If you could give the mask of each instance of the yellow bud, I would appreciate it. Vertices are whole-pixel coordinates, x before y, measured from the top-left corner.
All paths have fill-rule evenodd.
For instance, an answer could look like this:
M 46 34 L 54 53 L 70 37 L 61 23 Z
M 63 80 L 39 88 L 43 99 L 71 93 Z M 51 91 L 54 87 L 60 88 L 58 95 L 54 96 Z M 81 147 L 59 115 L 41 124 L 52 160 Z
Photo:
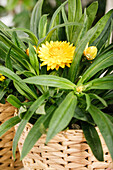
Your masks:
M 26 53 L 29 57 L 29 48 L 26 49 Z M 36 46 L 33 46 L 35 50 L 36 51 L 37 51 L 36 48 Z
M 0 76 L 2 77 L 0 78 L 4 80 L 6 78 L 4 76 Z
M 95 46 L 91 46 L 87 48 L 85 48 L 84 53 L 84 57 L 85 55 L 88 60 L 92 60 L 96 57 L 97 53 L 97 48 Z
M 82 85 L 80 87 L 79 85 L 76 89 L 77 92 L 81 93 L 83 90 L 84 89 Z

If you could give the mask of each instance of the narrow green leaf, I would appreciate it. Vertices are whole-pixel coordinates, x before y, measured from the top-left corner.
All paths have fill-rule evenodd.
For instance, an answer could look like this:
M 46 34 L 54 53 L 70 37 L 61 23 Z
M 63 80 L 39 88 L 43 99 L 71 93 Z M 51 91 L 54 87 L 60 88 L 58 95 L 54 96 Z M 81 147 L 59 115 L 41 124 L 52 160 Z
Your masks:
M 16 32 L 14 30 L 12 33 L 12 40 L 16 46 L 24 50 L 25 52 L 26 47 L 22 41 L 20 40 Z
M 0 40 L 4 42 L 7 46 L 12 47 L 13 50 L 18 54 L 19 54 L 22 59 L 23 59 L 23 58 L 27 60 L 28 58 L 28 56 L 22 51 L 24 50 L 22 50 L 18 47 L 15 45 L 13 44 L 15 43 L 13 43 L 4 35 L 0 33 Z
M 77 104 L 77 98 L 74 94 L 73 92 L 70 92 L 66 97 L 55 111 L 52 117 L 50 122 L 48 131 L 46 141 L 47 144 L 48 142 L 51 138 L 52 138 L 59 132 L 62 130 L 68 125 L 74 114 L 75 109 Z
M 75 112 L 73 117 L 79 120 L 85 121 L 93 125 L 95 125 L 93 120 L 89 113 L 86 112 L 85 109 L 82 109 L 77 106 L 76 107 Z
M 38 29 L 39 21 L 41 17 L 41 13 L 42 9 L 43 0 L 38 0 L 33 10 L 31 17 L 30 26 L 30 30 L 37 36 L 38 35 L 37 32 L 38 34 Z
M 45 40 L 46 41 L 51 38 L 51 37 L 53 33 L 56 29 L 69 26 L 69 27 L 73 25 L 74 26 L 78 26 L 82 25 L 78 22 L 69 22 L 67 23 L 61 24 L 54 27 L 48 32 L 46 37 L 43 38 L 40 42 L 40 43 L 44 41 Z
M 0 73 L 4 75 L 17 83 L 19 87 L 25 91 L 36 99 L 37 99 L 37 95 L 23 82 L 22 83 L 22 79 L 17 75 L 13 72 L 7 68 L 3 67 L 5 66 L 0 66 Z
M 39 39 L 44 38 L 46 36 L 47 28 L 47 16 L 49 15 L 46 14 L 44 15 L 40 18 L 39 25 L 38 33 Z
M 88 18 L 87 28 L 89 29 L 91 26 L 96 16 L 96 15 L 98 8 L 98 1 L 94 2 L 88 7 L 86 11 Z
M 104 46 L 109 37 L 111 32 L 112 22 L 113 17 L 113 13 L 112 13 L 105 26 L 103 30 L 99 36 L 92 44 L 92 45 L 97 47 L 98 51 L 99 50 L 103 47 L 103 44 Z
M 91 104 L 91 102 L 89 94 L 84 93 L 84 94 L 86 98 L 86 103 L 87 105 L 86 110 L 88 110 Z
M 15 159 L 15 154 L 17 145 L 20 137 L 22 133 L 25 126 L 34 113 L 38 108 L 45 100 L 46 99 L 48 98 L 48 93 L 47 93 L 43 95 L 38 98 L 30 107 L 26 113 L 21 121 L 16 133 L 14 138 L 13 145 L 13 156 Z
M 84 11 L 84 22 L 81 30 L 77 38 L 75 45 L 75 47 L 78 43 L 80 41 L 87 31 L 88 18 L 86 12 L 86 8 Z
M 79 81 L 78 84 L 81 83 L 87 82 L 91 77 L 101 70 L 110 66 L 113 65 L 113 61 L 112 63 L 113 59 L 113 51 L 111 51 L 113 50 L 109 51 L 99 56 L 95 60 L 92 65 L 88 68 Z
M 63 6 L 62 9 L 62 15 L 64 22 L 64 23 L 68 23 L 68 20 L 65 12 L 65 8 Z M 69 32 L 68 27 L 64 28 L 66 29 L 66 34 L 68 42 L 69 40 Z
M 105 100 L 96 94 L 90 93 L 89 92 L 89 96 L 90 96 L 95 99 L 98 99 L 106 108 L 107 106 L 107 104 Z
M 74 87 L 76 87 L 74 83 L 73 83 L 67 79 L 61 77 L 50 75 L 38 75 L 40 76 L 36 76 L 25 79 L 22 81 L 30 84 L 35 84 L 47 86 L 53 87 L 57 87 L 63 89 L 74 89 Z
M 0 86 L 0 102 L 4 96 L 5 95 L 7 91 L 6 88 L 1 88 Z
M 79 21 L 81 19 L 82 15 L 82 5 L 81 0 L 76 0 L 76 10 L 75 17 L 75 21 Z
M 34 69 L 34 71 L 35 69 L 38 76 L 39 74 L 39 64 L 37 55 L 35 50 L 33 46 L 29 43 L 29 54 L 30 62 Z
M 18 116 L 14 116 L 16 117 L 13 117 L 4 122 L 0 127 L 0 136 L 1 136 L 11 128 L 17 124 L 21 121 L 19 117 Z
M 112 9 L 102 17 L 97 23 L 94 27 L 96 27 L 98 24 L 98 28 L 96 32 L 91 39 L 90 42 L 91 44 L 95 39 L 96 41 L 97 36 L 98 38 L 99 36 L 105 27 L 106 24 L 108 20 L 113 12 L 113 9 Z
M 1 21 L 0 22 L 0 29 L 7 37 L 11 38 L 11 33 L 8 31 L 5 30 L 10 28 L 8 27 Z
M 7 101 L 12 105 L 17 108 L 19 108 L 23 105 L 18 98 L 13 95 L 9 95 L 7 98 Z
M 96 107 L 92 105 L 91 105 L 89 109 L 88 110 L 89 114 L 90 113 L 98 127 L 103 137 L 108 148 L 111 155 L 112 160 L 113 158 L 113 125 L 109 118 L 101 111 Z
M 64 8 L 65 4 L 69 1 L 67 0 L 63 3 L 62 4 L 54 13 L 51 19 L 50 26 L 49 27 L 49 31 L 53 28 L 54 24 L 54 21 L 58 14 L 62 9 L 63 6 Z
M 10 57 L 11 48 L 10 48 L 6 56 L 5 62 L 5 66 L 11 70 L 12 72 L 13 70 L 13 68 Z
M 18 84 L 19 83 L 13 82 L 14 86 L 19 93 L 23 96 L 27 98 L 28 100 L 32 100 L 31 96 L 30 96 L 26 93 L 27 92 L 23 90 Z
M 36 122 L 30 131 L 25 140 L 22 151 L 21 156 L 21 160 L 23 159 L 32 148 L 37 141 L 41 136 L 42 134 L 40 130 L 40 126 L 43 125 L 44 125 L 45 130 L 47 128 L 51 118 L 51 115 L 54 111 L 56 107 L 53 105 L 47 110 L 47 111 L 46 115 L 42 115 Z
M 113 89 L 113 75 L 109 75 L 111 76 L 107 76 L 100 78 L 98 78 L 88 82 L 86 85 L 86 86 L 90 86 L 88 88 L 88 90 L 93 89 Z
M 90 124 L 86 122 L 81 122 L 82 127 L 84 135 L 85 135 L 86 140 L 92 151 L 94 155 L 97 159 L 97 160 L 102 161 L 104 161 L 103 154 L 103 152 L 101 142 L 98 134 L 95 128 L 95 127 Z
M 71 66 L 69 70 L 68 78 L 73 82 L 74 82 L 77 77 L 77 72 L 82 56 L 83 52 L 86 46 L 86 45 L 90 40 L 95 33 L 97 29 L 98 28 L 94 28 L 93 26 L 93 28 L 89 30 L 81 40 L 76 47 L 75 52 Z
M 36 44 L 37 46 L 38 40 L 36 36 L 35 36 L 33 32 L 25 28 L 14 28 L 10 30 L 13 31 L 20 31 L 24 32 L 29 35 L 29 36 L 33 42 L 35 46 Z M 27 38 L 26 36 L 25 38 Z

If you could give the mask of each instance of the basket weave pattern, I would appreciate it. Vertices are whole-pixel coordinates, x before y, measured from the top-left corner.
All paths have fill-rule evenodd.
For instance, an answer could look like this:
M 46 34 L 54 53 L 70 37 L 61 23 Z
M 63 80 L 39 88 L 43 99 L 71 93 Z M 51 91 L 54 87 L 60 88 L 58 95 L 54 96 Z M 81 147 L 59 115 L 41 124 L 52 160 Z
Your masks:
M 19 152 L 17 149 L 16 156 L 16 161 L 13 160 L 12 153 L 12 144 L 14 136 L 14 131 L 15 131 L 14 127 L 12 128 L 5 133 L 1 138 L 0 136 L 0 170 L 4 169 L 5 170 L 18 170 L 23 167 L 22 163 L 19 159 Z M 8 103 L 4 104 L 1 104 L 0 102 L 0 124 L 1 124 L 10 118 L 14 116 L 15 108 Z
M 61 132 L 57 135 L 46 145 L 44 144 L 45 140 L 45 135 L 42 136 L 34 146 L 30 152 L 28 154 L 23 160 L 23 162 L 25 170 L 89 170 L 102 170 L 107 169 L 111 161 L 110 155 L 102 137 L 101 138 L 104 150 L 104 156 L 105 162 L 98 162 L 93 155 L 88 145 L 85 140 L 82 130 L 68 130 L 66 131 Z M 27 124 L 27 125 L 20 139 L 19 144 L 19 149 L 21 153 L 23 143 L 28 133 L 32 126 L 31 124 Z

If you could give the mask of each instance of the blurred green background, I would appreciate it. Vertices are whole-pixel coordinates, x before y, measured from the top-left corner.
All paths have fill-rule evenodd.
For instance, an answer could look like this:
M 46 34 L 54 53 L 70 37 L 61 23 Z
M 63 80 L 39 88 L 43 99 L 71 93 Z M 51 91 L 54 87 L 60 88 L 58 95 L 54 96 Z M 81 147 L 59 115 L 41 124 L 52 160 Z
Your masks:
M 9 26 L 20 27 L 28 28 L 29 30 L 30 22 L 30 18 L 32 10 L 37 1 L 38 0 L 0 0 L 0 20 L 4 22 L 5 24 Z M 64 0 L 44 0 L 43 9 L 43 14 L 49 14 L 48 17 L 48 18 L 51 17 L 54 12 L 62 2 L 66 1 Z M 106 0 L 98 0 L 99 6 L 98 12 L 95 21 L 96 22 L 105 14 L 106 6 Z M 87 6 L 89 6 L 94 0 L 82 0 L 83 9 Z M 66 8 L 68 8 L 67 6 Z

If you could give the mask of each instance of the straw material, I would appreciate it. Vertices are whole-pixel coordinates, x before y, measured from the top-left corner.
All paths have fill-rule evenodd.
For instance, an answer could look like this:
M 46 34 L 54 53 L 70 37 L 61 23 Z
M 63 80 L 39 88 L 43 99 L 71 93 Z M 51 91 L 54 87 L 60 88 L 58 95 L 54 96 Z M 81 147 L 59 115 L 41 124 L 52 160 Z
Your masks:
M 34 146 L 30 152 L 28 154 L 23 160 L 23 162 L 25 170 L 89 170 L 102 170 L 107 169 L 111 161 L 110 155 L 107 148 L 101 135 L 100 135 L 102 142 L 104 150 L 104 156 L 105 162 L 101 162 L 97 161 L 95 157 L 93 155 L 88 145 L 85 140 L 82 130 L 67 130 L 62 132 L 61 132 L 57 135 L 46 145 L 44 144 L 46 135 L 43 135 Z M 19 144 L 19 149 L 21 153 L 23 143 L 28 133 L 32 126 L 31 124 L 27 124 L 27 125 L 20 139 Z
M 1 138 L 0 136 L 0 170 L 18 170 L 23 167 L 22 163 L 19 159 L 19 152 L 17 149 L 16 156 L 16 161 L 13 160 L 12 153 L 12 142 L 14 137 L 14 133 L 15 131 L 14 127 L 12 128 L 5 133 Z M 1 104 L 0 102 L 0 124 L 1 124 L 10 118 L 14 116 L 15 108 L 8 103 L 4 104 Z

